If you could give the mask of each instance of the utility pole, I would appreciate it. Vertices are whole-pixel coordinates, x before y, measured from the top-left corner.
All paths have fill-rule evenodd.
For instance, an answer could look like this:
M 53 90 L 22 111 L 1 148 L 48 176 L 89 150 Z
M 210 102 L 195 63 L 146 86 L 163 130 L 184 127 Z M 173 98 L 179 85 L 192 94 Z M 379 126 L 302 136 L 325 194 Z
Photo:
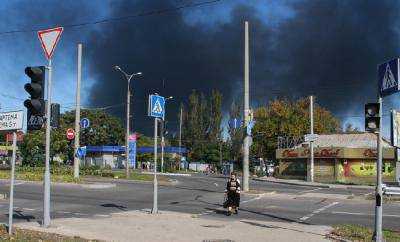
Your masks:
M 183 108 L 181 103 L 180 111 L 180 115 L 179 130 L 179 153 L 180 155 L 179 160 L 180 158 L 179 164 L 179 168 L 178 168 L 180 171 L 181 167 L 182 153 L 181 149 L 182 145 L 182 122 Z M 185 166 L 186 168 L 186 165 Z
M 157 172 L 157 132 L 158 119 L 156 118 L 154 118 L 154 172 L 153 191 L 153 207 L 151 213 L 153 214 L 157 214 L 158 212 L 158 191 Z
M 161 120 L 161 173 L 165 172 L 164 171 L 164 148 L 165 144 L 164 135 L 165 121 L 163 120 Z
M 310 169 L 308 181 L 310 182 L 314 182 L 314 145 L 312 139 L 310 142 Z M 313 105 L 314 100 L 312 94 L 310 97 L 310 134 L 313 135 L 314 133 L 314 122 L 313 107 L 314 103 Z
M 246 128 L 249 123 L 249 111 L 250 113 L 249 106 L 249 25 L 248 21 L 245 21 L 245 35 L 244 68 L 244 111 L 245 126 Z M 243 156 L 243 191 L 246 191 L 245 192 L 249 190 L 249 141 L 250 137 L 247 133 L 244 139 Z
M 52 74 L 52 60 L 49 58 L 48 71 L 47 95 L 47 99 L 46 122 L 46 133 L 45 138 L 46 136 L 45 145 L 45 163 L 44 186 L 44 190 L 43 211 L 44 215 L 43 216 L 43 227 L 50 227 L 50 185 L 51 187 L 50 180 L 50 139 L 51 125 L 50 121 L 51 113 L 51 104 L 52 100 L 51 96 Z
M 382 106 L 383 108 L 382 101 L 382 97 L 379 95 L 378 101 L 379 105 L 379 120 L 380 118 L 377 144 L 378 148 L 377 173 L 377 180 L 376 195 L 375 218 L 375 224 L 374 241 L 380 242 L 383 240 L 382 231 L 382 198 L 383 194 L 382 187 L 382 136 L 382 112 L 383 114 Z
M 77 156 L 77 149 L 79 148 L 80 144 L 80 93 L 81 79 L 82 57 L 82 44 L 78 44 L 78 48 L 77 71 L 76 95 L 76 99 L 75 120 L 75 130 L 74 151 L 74 178 L 79 178 L 79 174 L 80 160 Z

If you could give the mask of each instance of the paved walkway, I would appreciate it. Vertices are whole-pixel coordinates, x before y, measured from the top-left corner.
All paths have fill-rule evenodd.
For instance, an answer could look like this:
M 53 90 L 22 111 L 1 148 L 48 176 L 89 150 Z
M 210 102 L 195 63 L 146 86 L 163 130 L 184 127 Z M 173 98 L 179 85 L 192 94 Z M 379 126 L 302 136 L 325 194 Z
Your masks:
M 270 222 L 250 220 L 225 219 L 213 220 L 185 213 L 165 212 L 163 211 L 156 215 L 153 215 L 146 211 L 131 211 L 127 212 L 115 213 L 109 216 L 104 217 L 84 218 L 72 218 L 56 219 L 52 220 L 52 226 L 47 229 L 42 228 L 35 222 L 16 223 L 17 227 L 28 229 L 55 233 L 72 236 L 78 236 L 89 239 L 96 239 L 108 241 L 142 241 L 163 242 L 167 241 L 186 242 L 194 241 L 198 242 L 207 241 L 233 241 L 237 242 L 280 241 L 298 241 L 311 242 L 330 241 L 324 237 L 330 232 L 331 228 L 327 226 L 322 226 L 308 225 L 296 223 Z

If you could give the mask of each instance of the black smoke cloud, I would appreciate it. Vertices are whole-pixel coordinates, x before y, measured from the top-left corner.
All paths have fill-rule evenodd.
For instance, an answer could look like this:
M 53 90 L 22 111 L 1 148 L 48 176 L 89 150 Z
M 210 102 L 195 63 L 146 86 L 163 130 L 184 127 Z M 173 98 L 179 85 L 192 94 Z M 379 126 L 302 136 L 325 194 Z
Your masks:
M 92 89 L 90 103 L 101 106 L 125 101 L 125 83 L 119 75 L 112 70 L 112 66 L 118 64 L 130 72 L 142 71 L 145 75 L 131 84 L 134 91 L 134 125 L 136 130 L 150 130 L 152 122 L 146 118 L 146 98 L 149 93 L 156 92 L 166 96 L 175 96 L 175 103 L 168 105 L 168 119 L 176 120 L 179 103 L 194 89 L 207 92 L 214 88 L 222 91 L 224 98 L 224 107 L 228 108 L 231 102 L 241 98 L 243 70 L 243 20 L 249 20 L 251 32 L 251 96 L 253 103 L 263 103 L 278 96 L 296 98 L 311 94 L 316 95 L 319 104 L 340 115 L 354 109 L 361 115 L 364 102 L 376 98 L 376 65 L 397 55 L 398 31 L 395 27 L 398 19 L 398 1 L 371 1 L 355 0 L 353 1 L 295 1 L 287 3 L 294 13 L 274 26 L 257 17 L 255 8 L 244 5 L 237 5 L 230 14 L 231 21 L 227 23 L 217 23 L 213 26 L 191 25 L 186 23 L 181 12 L 144 17 L 116 24 L 92 36 L 92 45 L 96 46 L 91 52 L 91 73 L 99 73 L 96 77 L 98 81 Z M 120 16 L 126 14 L 131 9 L 157 9 L 174 7 L 172 1 L 155 1 L 121 2 L 112 8 L 112 16 Z M 124 108 L 112 110 L 123 117 Z M 172 130 L 178 125 L 171 121 Z
M 254 27 L 261 30 L 263 34 L 269 31 L 260 20 L 254 17 L 254 9 L 240 5 L 235 8 L 231 14 L 232 22 L 214 26 L 190 25 L 185 22 L 182 11 L 139 18 L 129 21 L 116 23 L 91 36 L 92 43 L 88 46 L 96 46 L 90 52 L 91 73 L 99 73 L 95 78 L 99 81 L 93 86 L 90 97 L 90 102 L 96 106 L 106 106 L 110 104 L 125 102 L 126 96 L 126 82 L 121 74 L 112 69 L 113 65 L 118 65 L 128 72 L 143 72 L 143 76 L 135 79 L 132 84 L 134 117 L 133 126 L 140 131 L 150 131 L 152 126 L 151 119 L 146 117 L 147 103 L 147 95 L 156 92 L 166 96 L 171 96 L 175 98 L 167 104 L 167 117 L 170 129 L 175 130 L 178 126 L 177 120 L 179 104 L 185 100 L 193 89 L 207 93 L 216 88 L 222 92 L 227 104 L 232 98 L 233 90 L 241 88 L 235 86 L 242 78 L 243 23 L 244 19 L 249 19 Z M 140 12 L 152 9 L 170 9 L 176 6 L 172 1 L 140 1 L 133 3 L 126 1 L 114 6 L 111 16 L 125 16 L 131 8 Z M 262 49 L 267 49 L 268 39 L 260 35 L 258 40 Z M 124 115 L 125 107 L 121 106 L 112 110 L 115 114 Z M 266 56 L 260 52 L 259 57 L 264 61 Z M 260 64 L 257 70 L 263 68 Z
M 124 103 L 126 98 L 126 82 L 120 74 L 111 68 L 117 64 L 130 73 L 141 71 L 143 76 L 132 81 L 133 99 L 133 126 L 136 131 L 151 133 L 152 121 L 146 117 L 147 107 L 147 95 L 154 92 L 176 98 L 168 104 L 167 116 L 169 129 L 176 129 L 179 104 L 195 89 L 208 93 L 212 88 L 223 92 L 225 113 L 233 100 L 240 100 L 242 96 L 243 64 L 243 42 L 244 20 L 250 21 L 251 69 L 251 98 L 254 106 L 280 96 L 296 98 L 312 94 L 316 96 L 319 104 L 328 108 L 340 117 L 349 113 L 362 115 L 363 103 L 375 100 L 377 90 L 376 71 L 377 64 L 398 56 L 399 29 L 398 24 L 400 2 L 387 0 L 377 1 L 354 0 L 350 1 L 295 0 L 278 2 L 291 10 L 291 14 L 270 23 L 268 19 L 260 19 L 267 14 L 259 14 L 262 10 L 249 2 L 233 3 L 234 7 L 229 12 L 229 21 L 217 21 L 213 24 L 188 24 L 183 17 L 191 8 L 95 25 L 88 25 L 80 27 L 66 27 L 58 50 L 61 55 L 62 45 L 79 41 L 84 37 L 84 67 L 87 73 L 84 77 L 96 81 L 87 94 L 89 106 L 98 107 Z M 15 4 L 15 8 L 9 10 L 17 16 L 21 29 L 41 28 L 97 20 L 97 5 L 91 1 L 53 3 L 44 1 L 34 2 L 28 4 Z M 141 0 L 135 1 L 121 0 L 110 2 L 109 17 L 120 17 L 160 9 L 174 8 L 184 2 L 171 0 Z M 119 106 L 107 110 L 124 119 L 125 106 Z M 218 15 L 213 6 L 201 6 L 210 15 Z M 220 11 L 225 5 L 232 5 L 232 1 L 226 0 L 217 3 Z M 257 1 L 268 6 L 272 1 Z M 8 22 L 13 22 L 11 17 Z

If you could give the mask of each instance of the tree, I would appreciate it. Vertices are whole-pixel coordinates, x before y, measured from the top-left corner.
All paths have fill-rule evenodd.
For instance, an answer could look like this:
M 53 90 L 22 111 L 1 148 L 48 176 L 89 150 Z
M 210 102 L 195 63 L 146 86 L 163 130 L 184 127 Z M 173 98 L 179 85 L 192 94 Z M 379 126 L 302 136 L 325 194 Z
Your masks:
M 306 98 L 295 101 L 290 101 L 285 99 L 272 101 L 266 106 L 260 107 L 255 110 L 255 117 L 256 123 L 253 129 L 253 144 L 251 148 L 252 154 L 261 157 L 265 157 L 271 159 L 275 158 L 275 151 L 277 147 L 277 137 L 282 136 L 299 137 L 309 133 L 310 127 L 309 114 L 309 100 Z M 318 134 L 326 134 L 340 132 L 340 121 L 336 118 L 327 110 L 318 105 L 314 105 L 314 132 Z
M 216 163 L 219 162 L 219 146 L 222 141 L 221 136 L 221 129 L 222 113 L 221 109 L 222 101 L 222 96 L 220 92 L 215 90 L 212 91 L 210 96 L 207 98 L 205 94 L 194 90 L 189 97 L 187 107 L 183 107 L 183 145 L 190 150 L 189 157 L 192 160 Z
M 228 131 L 229 137 L 228 142 L 230 149 L 230 154 L 229 156 L 230 160 L 237 161 L 238 163 L 240 156 L 241 158 L 241 153 L 243 141 L 244 136 L 243 135 L 244 130 L 241 123 L 237 123 L 235 128 L 234 124 L 235 125 L 232 121 L 235 119 L 239 122 L 241 122 L 241 107 L 237 102 L 233 102 L 231 106 L 229 114 Z
M 100 110 L 86 110 L 81 110 L 81 117 L 85 117 L 90 119 L 91 125 L 89 129 L 81 129 L 80 142 L 80 146 L 95 145 L 116 145 L 123 144 L 124 140 L 124 129 L 120 120 L 119 119 Z M 51 147 L 50 154 L 52 162 L 54 157 L 58 156 L 61 160 L 65 162 L 73 159 L 73 141 L 68 141 L 66 138 L 66 130 L 69 128 L 73 128 L 75 124 L 75 111 L 70 111 L 60 115 L 60 128 L 52 129 L 51 136 Z M 23 163 L 27 165 L 38 166 L 44 166 L 45 128 L 40 130 L 28 132 L 25 137 L 19 148 L 23 159 Z

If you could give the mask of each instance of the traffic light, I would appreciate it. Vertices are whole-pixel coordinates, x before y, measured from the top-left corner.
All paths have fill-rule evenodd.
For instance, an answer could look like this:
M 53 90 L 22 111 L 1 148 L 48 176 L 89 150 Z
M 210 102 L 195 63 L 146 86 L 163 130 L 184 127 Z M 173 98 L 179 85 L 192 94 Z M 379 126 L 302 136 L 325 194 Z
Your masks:
M 379 131 L 380 123 L 380 107 L 379 103 L 368 103 L 366 104 L 365 105 L 365 131 L 368 132 L 377 132 Z
M 27 109 L 29 114 L 37 116 L 44 116 L 45 114 L 44 90 L 45 84 L 45 66 L 39 66 L 37 67 L 26 67 L 25 70 L 26 75 L 31 79 L 30 83 L 25 84 L 24 88 L 30 95 L 30 99 L 24 100 L 24 105 Z

